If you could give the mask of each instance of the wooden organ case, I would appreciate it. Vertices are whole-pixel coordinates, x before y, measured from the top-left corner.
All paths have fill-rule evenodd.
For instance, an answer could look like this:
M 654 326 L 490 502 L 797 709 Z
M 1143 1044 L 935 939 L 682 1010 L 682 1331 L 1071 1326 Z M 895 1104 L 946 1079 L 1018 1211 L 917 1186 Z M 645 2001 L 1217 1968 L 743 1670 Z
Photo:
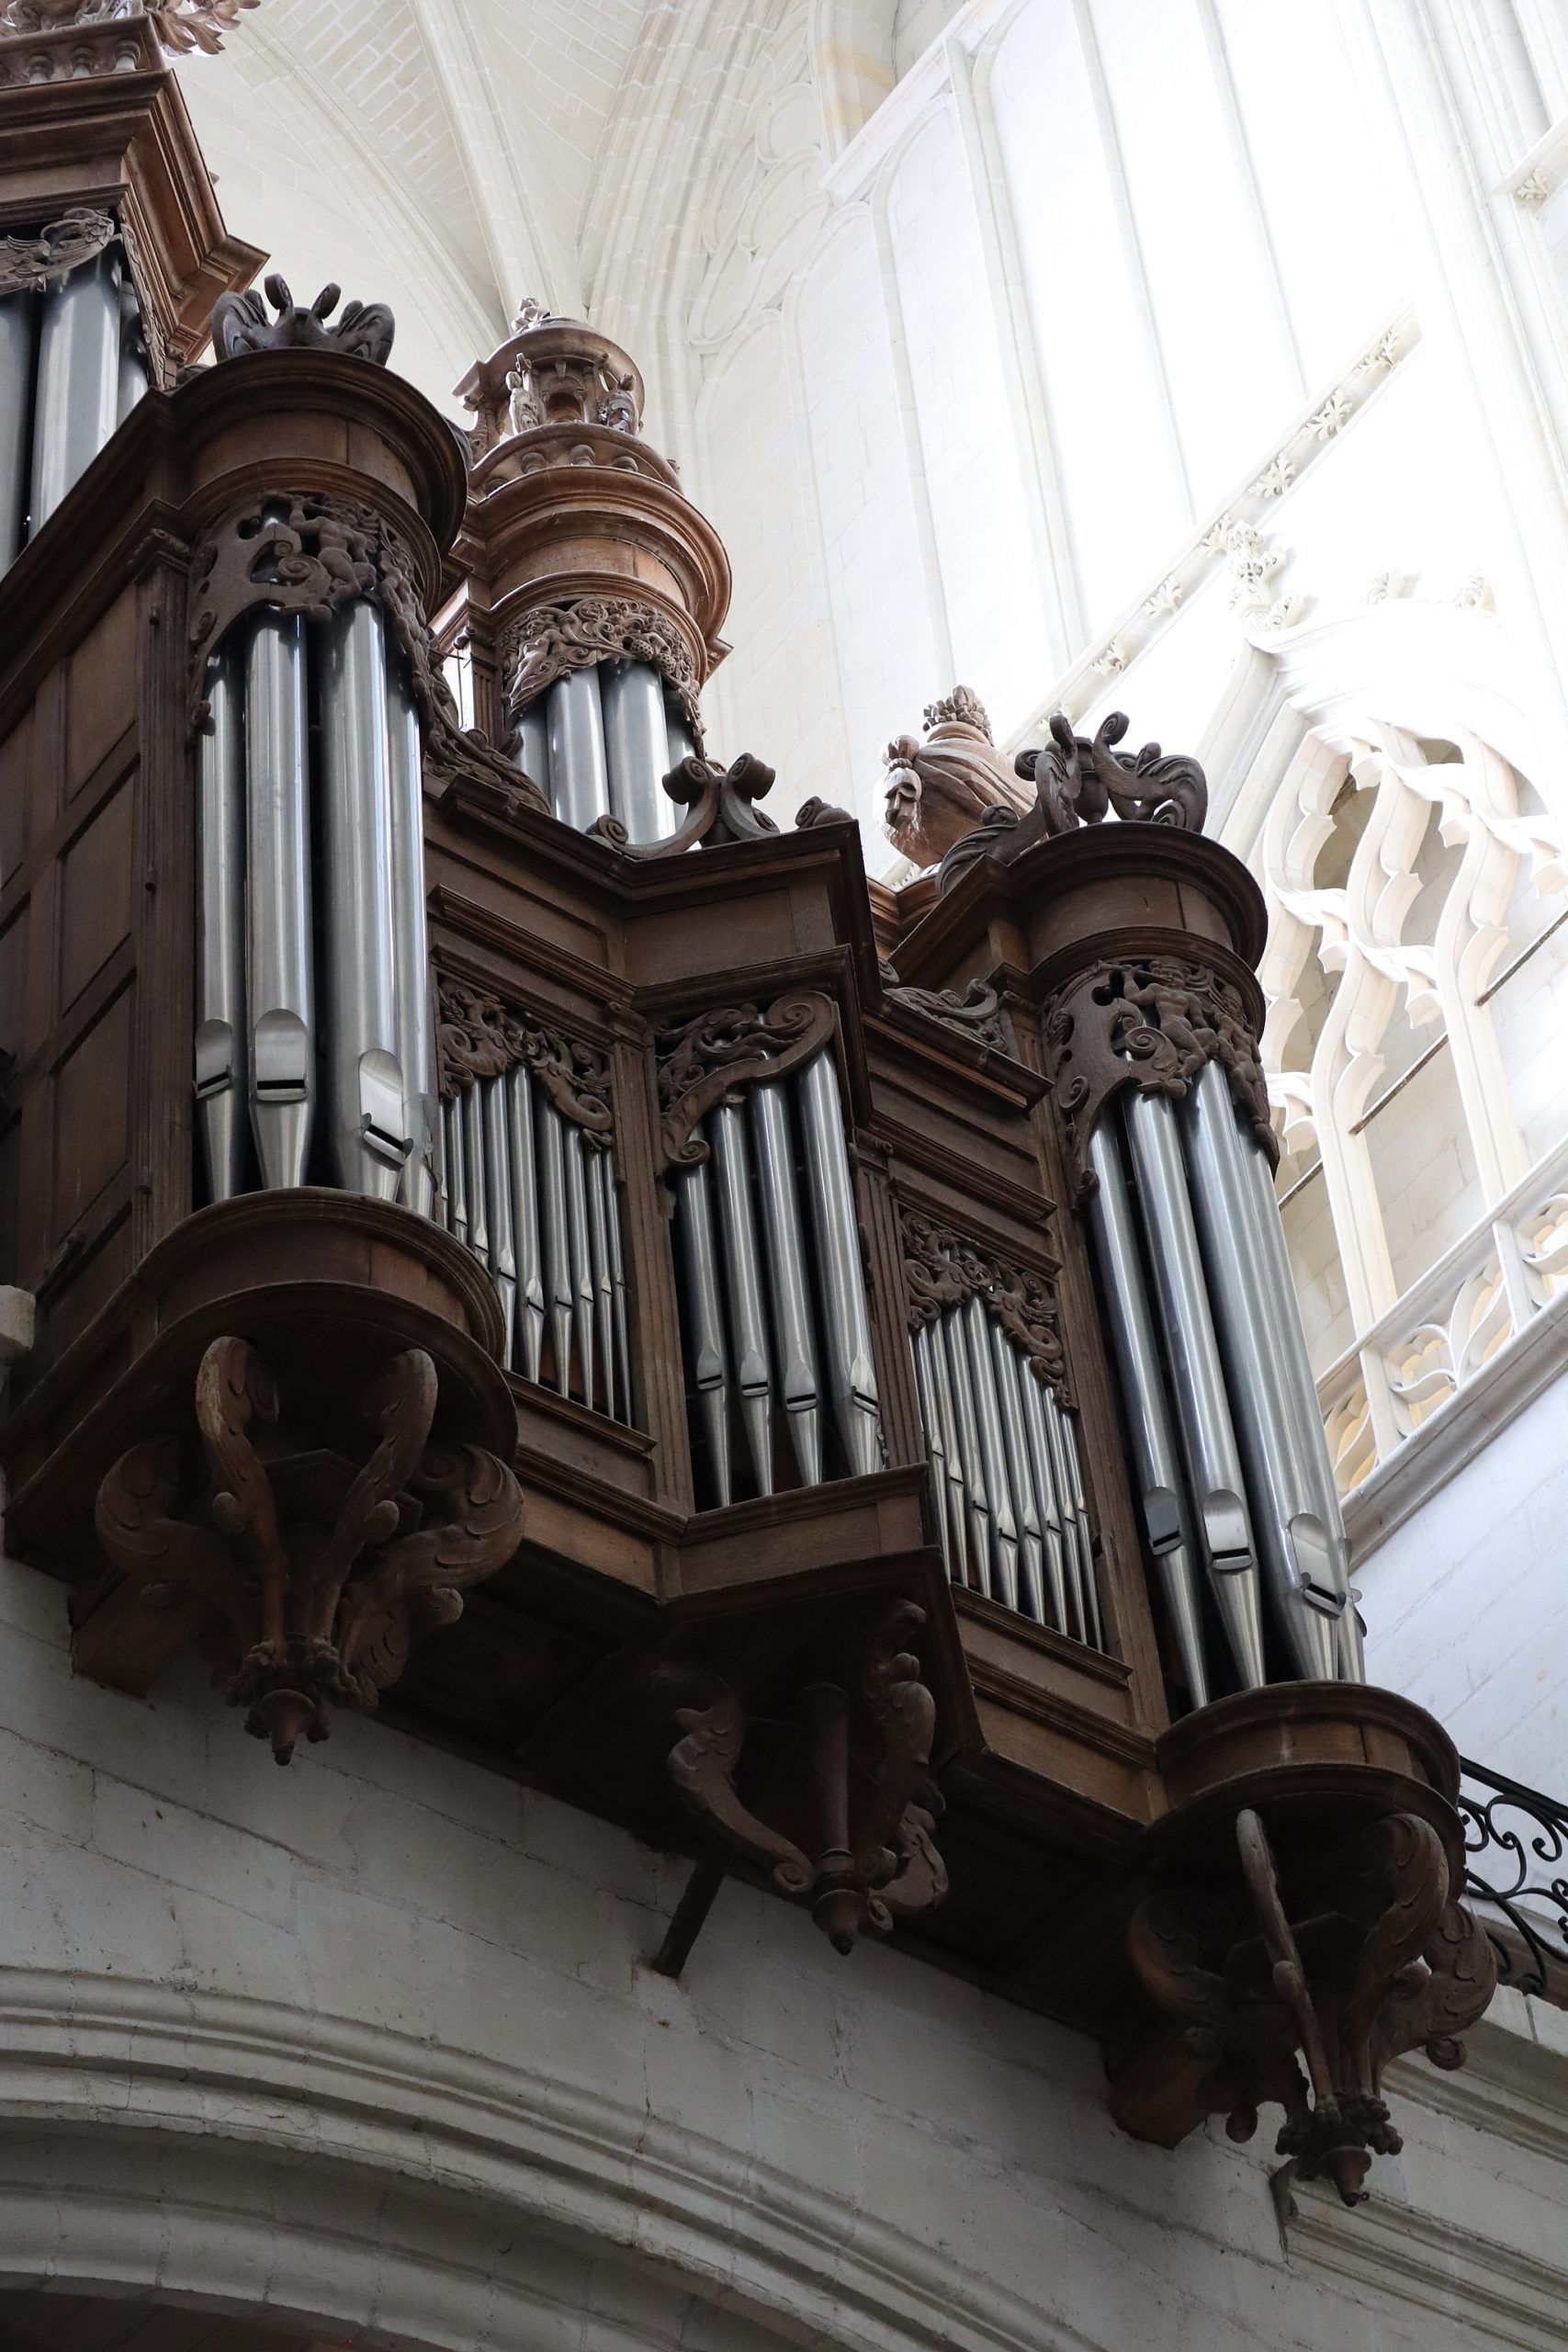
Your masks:
M 723 548 L 643 434 L 636 363 L 598 330 L 525 305 L 504 345 L 465 378 L 468 442 L 388 367 L 389 314 L 243 293 L 261 258 L 228 237 L 149 17 L 0 34 L 0 1280 L 36 1301 L 36 1341 L 9 1374 L 3 1441 L 10 1549 L 66 1584 L 80 1671 L 138 1694 L 192 1643 L 222 1661 L 230 1699 L 282 1762 L 350 1706 L 550 1789 L 694 1860 L 658 1965 L 679 1970 L 728 1870 L 806 1905 L 840 1950 L 873 1932 L 1100 2038 L 1119 2119 L 1168 2143 L 1217 2110 L 1241 2133 L 1279 2104 L 1281 2150 L 1357 2198 L 1371 2155 L 1398 2143 L 1378 2086 L 1388 2059 L 1416 2046 L 1449 2064 L 1492 1990 L 1490 1950 L 1461 1905 L 1456 1757 L 1436 1723 L 1364 1678 L 1344 1544 L 1274 1210 L 1258 1037 L 1261 900 L 1245 869 L 1203 833 L 1201 771 L 1067 726 L 1007 774 L 961 692 L 906 767 L 902 822 L 942 865 L 897 893 L 866 880 L 856 823 L 818 799 L 776 829 L 761 757 L 710 752 L 701 708 L 729 592 Z

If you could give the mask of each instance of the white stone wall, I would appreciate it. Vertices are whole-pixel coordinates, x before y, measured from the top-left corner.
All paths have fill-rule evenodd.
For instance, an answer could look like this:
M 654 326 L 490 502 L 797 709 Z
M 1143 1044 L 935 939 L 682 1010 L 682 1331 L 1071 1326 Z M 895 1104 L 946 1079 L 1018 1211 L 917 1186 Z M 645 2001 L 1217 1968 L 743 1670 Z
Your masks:
M 1398 2070 L 1406 2154 L 1379 2168 L 1378 2202 L 1354 2217 L 1309 2190 L 1280 2239 L 1263 2148 L 1235 2149 L 1216 2128 L 1171 2154 L 1130 2142 L 1110 2123 L 1095 2046 L 899 1953 L 867 1948 L 842 1962 L 798 1912 L 728 1886 L 680 1985 L 648 1971 L 681 1873 L 615 1829 L 376 1724 L 347 1720 L 282 1773 L 190 1668 L 143 1704 L 71 1679 L 61 1589 L 29 1570 L 6 1568 L 0 1588 L 0 2282 L 199 2300 L 207 2310 L 265 2311 L 401 2352 L 763 2352 L 782 2345 L 883 2352 L 1438 2352 L 1560 2343 L 1567 2288 L 1560 2222 L 1568 2174 L 1568 2025 L 1512 1997 L 1477 2035 L 1469 2075 Z

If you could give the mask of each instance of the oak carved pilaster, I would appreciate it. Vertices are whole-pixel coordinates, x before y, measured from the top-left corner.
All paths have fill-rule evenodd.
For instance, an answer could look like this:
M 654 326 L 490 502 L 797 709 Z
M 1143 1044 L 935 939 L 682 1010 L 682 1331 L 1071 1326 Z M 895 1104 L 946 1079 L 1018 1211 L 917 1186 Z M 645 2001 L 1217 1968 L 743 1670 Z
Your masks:
M 715 1679 L 705 1703 L 678 1708 L 675 1719 L 682 1734 L 667 1758 L 671 1782 L 719 1852 L 768 1870 L 779 1893 L 810 1907 L 814 1920 L 839 1951 L 847 1954 L 863 1933 L 888 1934 L 896 1923 L 942 1901 L 948 1877 L 931 1834 L 942 1800 L 927 1777 L 935 1724 L 935 1703 L 913 1652 L 903 1645 L 924 1625 L 924 1611 L 901 1601 L 875 1629 L 861 1657 L 857 1690 L 829 1679 L 809 1682 L 797 1693 L 797 1752 L 803 1749 L 792 1813 L 813 1825 L 807 1845 L 759 1816 L 736 1787 L 748 1732 L 744 1712 L 733 1691 Z
M 1242 1894 L 1239 1902 L 1177 1886 L 1145 1899 L 1130 1924 L 1129 1951 L 1138 1979 L 1160 2010 L 1179 2022 L 1188 2057 L 1199 2061 L 1198 2107 L 1224 2116 L 1231 2138 L 1251 2139 L 1263 2104 L 1278 2104 L 1284 2116 L 1276 2144 L 1303 2179 L 1328 2178 L 1347 2204 L 1360 2202 L 1372 2154 L 1398 2153 L 1403 2143 L 1381 2091 L 1383 2074 L 1394 2058 L 1417 2049 L 1445 2070 L 1463 2064 L 1462 2032 L 1483 2014 L 1495 1986 L 1495 1958 L 1485 1933 L 1454 1895 L 1443 1840 L 1425 1818 L 1393 1812 L 1373 1822 L 1342 1861 L 1337 1853 L 1283 1874 L 1258 1813 L 1244 1808 L 1235 1821 Z M 1147 2091 L 1134 2077 L 1152 2064 L 1148 2044 L 1113 2076 L 1114 2104 Z
M 520 1065 L 536 1074 L 553 1105 L 592 1140 L 607 1145 L 614 1127 L 609 1062 L 593 1048 L 507 1008 L 499 999 L 444 974 L 438 981 L 437 1034 L 439 1091 L 442 1100 L 452 1101 L 468 1086 Z
M 461 722 L 452 693 L 438 663 L 419 589 L 414 554 L 400 532 L 370 504 L 326 493 L 277 492 L 260 495 L 227 514 L 195 550 L 192 560 L 189 699 L 193 727 L 208 723 L 207 663 L 229 630 L 248 613 L 265 608 L 323 621 L 339 605 L 364 596 L 379 603 L 407 658 L 412 691 L 423 722 L 425 771 L 439 780 L 471 779 L 499 790 L 513 803 L 548 811 L 541 790 Z
M 376 1442 L 362 1464 L 316 1446 L 285 1456 L 275 1451 L 282 1402 L 270 1368 L 244 1340 L 225 1336 L 207 1348 L 195 1382 L 195 1414 L 204 1476 L 188 1476 L 186 1442 L 175 1432 L 131 1446 L 101 1482 L 95 1518 L 103 1549 L 151 1612 L 182 1610 L 194 1626 L 216 1624 L 228 1666 L 227 1699 L 246 1709 L 246 1730 L 270 1740 L 276 1761 L 288 1763 L 299 1736 L 326 1737 L 329 1705 L 367 1713 L 402 1672 L 417 1637 L 460 1616 L 465 1589 L 505 1564 L 521 1538 L 525 1505 L 510 1467 L 471 1444 L 431 1442 L 438 1385 L 434 1360 L 420 1348 L 395 1354 L 365 1393 L 361 1416 Z
M 899 1213 L 909 1329 L 919 1330 L 938 1320 L 945 1311 L 976 1295 L 1026 1359 L 1034 1376 L 1053 1390 L 1065 1407 L 1072 1404 L 1055 1283 L 1044 1274 L 1017 1269 L 922 1213 L 905 1207 Z
M 1194 960 L 1163 953 L 1104 956 L 1067 982 L 1046 1007 L 1043 1028 L 1047 1074 L 1053 1084 L 1077 1196 L 1087 1197 L 1095 1182 L 1089 1162 L 1089 1142 L 1109 1102 L 1125 1086 L 1179 1099 L 1206 1063 L 1218 1060 L 1226 1073 L 1235 1102 L 1274 1165 L 1279 1157 L 1252 1010 L 1239 983 Z
M 747 1084 L 776 1079 L 805 1064 L 833 1035 L 838 1017 L 831 999 L 812 989 L 781 997 L 764 1008 L 752 1003 L 715 1007 L 658 1034 L 662 1158 L 667 1168 L 694 1167 L 708 1159 L 708 1146 L 694 1132 L 705 1115 L 721 1103 L 738 1103 Z

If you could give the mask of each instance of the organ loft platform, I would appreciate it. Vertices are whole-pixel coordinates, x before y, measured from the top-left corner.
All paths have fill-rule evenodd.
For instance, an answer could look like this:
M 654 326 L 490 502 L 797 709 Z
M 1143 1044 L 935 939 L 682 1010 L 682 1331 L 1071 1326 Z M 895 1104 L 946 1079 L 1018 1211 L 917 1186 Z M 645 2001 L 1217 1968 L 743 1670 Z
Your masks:
M 643 431 L 636 360 L 595 330 L 530 306 L 464 379 L 466 438 L 394 372 L 389 312 L 244 291 L 260 258 L 227 237 L 174 85 L 141 19 L 103 76 L 0 85 L 0 1280 L 36 1300 L 37 1341 L 10 1374 L 3 1443 L 11 1547 L 62 1580 L 81 1675 L 140 1694 L 187 1650 L 210 1658 L 245 1729 L 299 1773 L 341 1709 L 363 1711 L 621 1822 L 694 1866 L 657 1965 L 700 1966 L 703 1916 L 726 1871 L 806 1906 L 840 1951 L 874 1933 L 1099 2037 L 1119 2120 L 1172 2143 L 1209 2114 L 1284 2110 L 1281 2147 L 1351 2197 L 1398 2137 L 1378 2087 L 1388 2059 L 1416 2047 L 1450 2064 L 1493 1989 L 1493 1951 L 1463 1906 L 1455 1751 L 1431 1717 L 1366 1681 L 1344 1535 L 1276 1211 L 1259 1035 L 1262 901 L 1242 865 L 1206 835 L 1199 763 L 1063 720 L 1009 768 L 957 694 L 900 784 L 902 822 L 940 864 L 900 891 L 866 881 L 857 825 L 818 798 L 785 831 L 767 812 L 778 745 L 713 744 L 702 711 L 729 597 L 724 548 Z

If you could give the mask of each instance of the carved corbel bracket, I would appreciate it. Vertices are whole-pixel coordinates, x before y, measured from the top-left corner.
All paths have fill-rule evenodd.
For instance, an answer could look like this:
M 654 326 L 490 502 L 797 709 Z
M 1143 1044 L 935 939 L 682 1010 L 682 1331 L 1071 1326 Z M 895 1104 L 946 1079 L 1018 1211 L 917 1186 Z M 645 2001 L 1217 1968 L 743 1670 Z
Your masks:
M 496 998 L 443 973 L 438 981 L 437 1040 L 439 1092 L 444 1101 L 453 1101 L 467 1086 L 522 1064 L 534 1072 L 558 1111 L 593 1140 L 607 1145 L 614 1128 L 610 1068 L 604 1057 L 591 1047 L 508 1009 Z
M 904 1206 L 899 1213 L 909 1329 L 917 1331 L 938 1320 L 946 1309 L 976 1295 L 1026 1358 L 1035 1377 L 1052 1389 L 1065 1407 L 1073 1406 L 1055 1283 L 1046 1275 L 1014 1267 L 920 1212 Z
M 702 1704 L 679 1707 L 674 1717 L 682 1734 L 668 1756 L 670 1781 L 713 1842 L 715 1858 L 699 1865 L 691 1893 L 701 1899 L 682 1905 L 655 1965 L 678 1975 L 723 1874 L 722 1857 L 734 1857 L 770 1871 L 778 1892 L 810 1907 L 814 1920 L 840 1953 L 848 1954 L 862 1933 L 888 1934 L 897 1921 L 935 1905 L 947 1892 L 947 1873 L 931 1835 L 942 1799 L 927 1776 L 935 1723 L 935 1700 L 919 1678 L 919 1660 L 906 1645 L 925 1623 L 925 1612 L 911 1602 L 899 1602 L 875 1629 L 862 1656 L 857 1692 L 834 1680 L 809 1681 L 796 1693 L 797 1747 L 804 1747 L 804 1789 L 795 1813 L 812 1824 L 807 1847 L 773 1826 L 747 1805 L 735 1783 L 748 1734 L 745 1714 L 733 1691 L 714 1677 Z
M 299 348 L 330 350 L 385 367 L 394 341 L 395 321 L 389 307 L 350 300 L 334 324 L 328 322 L 341 296 L 341 288 L 330 283 L 308 308 L 295 303 L 287 281 L 275 273 L 265 280 L 265 294 L 276 314 L 269 319 L 264 296 L 254 289 L 220 295 L 212 310 L 211 334 L 217 362 L 228 361 L 250 352 Z
M 118 233 L 118 222 L 108 214 L 85 206 L 70 209 L 32 236 L 0 236 L 0 295 L 41 288 L 104 251 Z
M 708 1146 L 694 1133 L 704 1115 L 720 1104 L 738 1102 L 747 1084 L 778 1078 L 807 1062 L 833 1035 L 838 1016 L 832 1000 L 817 991 L 798 991 L 780 998 L 765 1008 L 746 1004 L 716 1007 L 658 1034 L 662 1159 L 670 1169 L 700 1165 L 708 1156 Z
M 425 771 L 439 782 L 471 780 L 501 790 L 508 804 L 549 812 L 545 794 L 473 730 L 463 729 L 454 697 L 437 661 L 419 588 L 416 558 L 403 535 L 371 504 L 321 492 L 279 492 L 263 494 L 231 512 L 193 551 L 188 696 L 193 730 L 209 723 L 206 665 L 229 630 L 249 612 L 265 608 L 323 621 L 338 605 L 362 595 L 380 604 L 407 658 L 412 691 L 423 722 Z
M 691 811 L 674 835 L 644 844 L 631 844 L 624 826 L 612 817 L 600 817 L 588 831 L 606 840 L 633 858 L 644 861 L 676 856 L 700 846 L 711 849 L 740 842 L 776 838 L 778 828 L 771 818 L 753 805 L 772 789 L 776 771 L 750 753 L 742 753 L 726 769 L 700 755 L 688 756 L 663 778 L 663 789 L 671 799 Z
M 534 606 L 507 627 L 500 644 L 499 662 L 509 715 L 513 721 L 558 679 L 606 661 L 640 661 L 658 670 L 674 692 L 699 747 L 704 740 L 698 693 L 701 682 L 687 639 L 668 614 L 649 602 L 634 598 L 587 596 Z
M 1483 2014 L 1496 1984 L 1495 1955 L 1477 1921 L 1452 1895 L 1449 1861 L 1439 1834 L 1419 1815 L 1393 1812 L 1372 1822 L 1343 1861 L 1337 1849 L 1283 1876 L 1259 1814 L 1247 1808 L 1235 1816 L 1240 1899 L 1176 1886 L 1147 1897 L 1131 1921 L 1128 1949 L 1140 1983 L 1160 2010 L 1179 2023 L 1186 2061 L 1200 2068 L 1193 2101 L 1199 2112 L 1224 2114 L 1231 2138 L 1250 2140 L 1266 2102 L 1284 2110 L 1276 2150 L 1294 2161 L 1300 2179 L 1328 2178 L 1347 2204 L 1360 2202 L 1372 2154 L 1399 2153 L 1402 2142 L 1380 2087 L 1392 2060 L 1417 2048 L 1445 2070 L 1464 2064 L 1462 2032 Z M 1150 2073 L 1172 2065 L 1170 2045 L 1144 2041 L 1112 2066 L 1113 2106 L 1124 2122 L 1151 2098 Z
M 265 1360 L 243 1339 L 224 1336 L 208 1346 L 195 1382 L 195 1415 L 204 1476 L 187 1476 L 187 1444 L 178 1432 L 132 1445 L 101 1482 L 95 1518 L 103 1549 L 150 1612 L 181 1611 L 192 1626 L 215 1626 L 229 1670 L 227 1699 L 246 1709 L 246 1730 L 270 1740 L 277 1762 L 288 1763 L 298 1737 L 325 1738 L 330 1704 L 366 1713 L 401 1674 L 416 1639 L 462 1614 L 464 1590 L 504 1565 L 521 1540 L 525 1504 L 510 1467 L 471 1444 L 430 1442 L 439 1383 L 432 1357 L 418 1348 L 394 1355 L 365 1393 L 361 1416 L 376 1442 L 362 1464 L 317 1448 L 286 1456 L 276 1452 L 280 1395 Z
M 1047 1005 L 1043 1023 L 1046 1065 L 1064 1133 L 1076 1195 L 1081 1201 L 1094 1189 L 1089 1162 L 1089 1143 L 1109 1101 L 1125 1086 L 1179 1099 L 1206 1063 L 1218 1060 L 1226 1071 L 1234 1099 L 1275 1166 L 1279 1156 L 1253 1019 L 1241 987 L 1203 964 L 1168 954 L 1105 956 L 1073 978 Z

